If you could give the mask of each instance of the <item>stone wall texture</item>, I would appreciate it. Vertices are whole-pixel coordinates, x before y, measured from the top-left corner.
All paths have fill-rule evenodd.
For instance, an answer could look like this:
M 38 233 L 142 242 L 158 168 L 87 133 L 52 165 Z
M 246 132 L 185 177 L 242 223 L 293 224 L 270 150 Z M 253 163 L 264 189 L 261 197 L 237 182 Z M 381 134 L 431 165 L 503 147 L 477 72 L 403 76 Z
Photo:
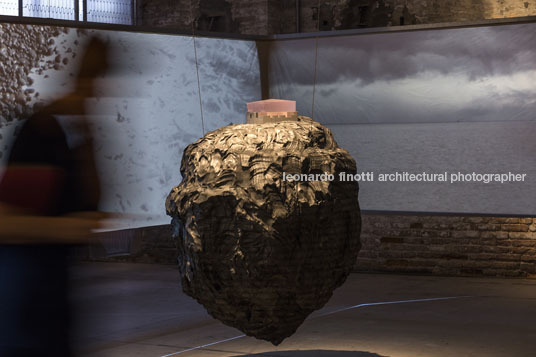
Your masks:
M 275 0 L 177 0 L 173 1 L 165 0 L 139 0 L 138 5 L 138 24 L 143 26 L 158 27 L 187 31 L 191 31 L 193 18 L 196 22 L 196 29 L 202 31 L 208 31 L 228 33 L 238 33 L 248 35 L 264 35 L 276 31 L 269 26 L 270 17 L 269 10 L 269 2 Z M 271 22 L 276 24 L 276 20 Z
M 69 33 L 70 29 L 63 27 L 24 25 L 0 23 L 0 82 L 0 123 L 19 120 L 32 114 L 35 102 L 41 94 L 31 87 L 34 81 L 29 75 L 33 74 L 39 76 L 46 70 L 60 70 L 75 57 L 77 49 L 69 47 L 62 52 L 59 48 L 61 44 L 55 43 L 60 35 Z M 0 158 L 2 158 L 5 148 L 0 148 Z M 84 31 L 77 30 L 78 35 Z
M 536 15 L 536 1 L 532 0 L 527 1 L 519 0 L 320 0 L 300 0 L 300 32 L 310 32 L 319 30 L 335 30 L 365 27 L 389 26 L 451 22 L 478 21 L 478 20 L 532 16 Z M 281 32 L 288 32 L 292 29 L 292 24 L 286 28 Z M 320 18 L 315 15 L 317 11 Z
M 77 249 L 76 255 L 80 260 L 120 262 L 128 262 L 158 264 L 166 264 L 177 265 L 177 245 L 174 238 L 172 238 L 172 229 L 171 225 L 161 225 L 155 226 L 107 232 L 103 232 L 95 234 L 92 242 L 89 246 Z
M 199 7 L 198 0 L 177 0 L 173 1 L 165 0 L 139 0 L 137 3 L 137 23 L 140 25 L 154 27 L 171 28 L 181 30 L 191 30 L 191 20 L 194 9 Z
M 359 254 L 354 271 L 361 272 L 378 272 L 465 276 L 536 277 L 536 218 L 515 217 L 468 216 L 438 215 L 376 214 L 363 212 L 362 217 L 362 248 Z M 176 264 L 176 244 L 172 238 L 170 226 L 157 226 L 132 230 L 131 254 L 115 258 L 106 257 L 105 252 L 93 248 L 92 260 L 125 260 L 134 262 Z M 102 233 L 99 239 L 106 240 L 114 239 L 114 233 Z M 125 230 L 115 234 L 125 236 Z
M 446 275 L 482 275 L 491 276 L 536 277 L 536 218 L 507 217 L 418 215 L 369 215 L 363 215 L 362 246 L 355 269 L 359 271 L 394 272 Z
M 198 29 L 208 31 L 237 33 L 253 35 L 265 35 L 283 33 L 309 32 L 320 30 L 336 30 L 369 27 L 473 21 L 491 19 L 536 16 L 536 0 L 319 0 L 178 0 L 174 1 L 164 0 L 139 0 L 138 5 L 138 23 L 143 25 L 191 30 L 191 10 L 197 20 Z

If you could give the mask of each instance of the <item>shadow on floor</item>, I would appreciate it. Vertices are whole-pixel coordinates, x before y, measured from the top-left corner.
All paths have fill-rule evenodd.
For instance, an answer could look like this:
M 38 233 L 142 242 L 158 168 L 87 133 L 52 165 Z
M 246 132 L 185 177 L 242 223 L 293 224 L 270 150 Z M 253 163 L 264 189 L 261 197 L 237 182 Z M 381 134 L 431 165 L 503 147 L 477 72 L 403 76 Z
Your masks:
M 358 351 L 345 351 L 323 350 L 296 350 L 292 351 L 281 351 L 267 352 L 255 354 L 237 355 L 233 357 L 387 357 L 389 356 L 384 356 L 374 353 Z

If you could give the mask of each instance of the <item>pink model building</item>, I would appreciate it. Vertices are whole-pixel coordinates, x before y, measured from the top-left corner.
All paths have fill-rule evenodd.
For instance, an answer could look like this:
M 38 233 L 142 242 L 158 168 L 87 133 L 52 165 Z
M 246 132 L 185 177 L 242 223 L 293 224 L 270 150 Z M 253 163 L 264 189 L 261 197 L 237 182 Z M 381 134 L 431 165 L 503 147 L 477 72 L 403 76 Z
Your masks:
M 247 115 L 247 124 L 259 124 L 290 120 L 293 121 L 297 120 L 298 114 L 296 110 L 296 102 L 294 101 L 275 99 L 270 99 L 247 103 L 248 112 Z

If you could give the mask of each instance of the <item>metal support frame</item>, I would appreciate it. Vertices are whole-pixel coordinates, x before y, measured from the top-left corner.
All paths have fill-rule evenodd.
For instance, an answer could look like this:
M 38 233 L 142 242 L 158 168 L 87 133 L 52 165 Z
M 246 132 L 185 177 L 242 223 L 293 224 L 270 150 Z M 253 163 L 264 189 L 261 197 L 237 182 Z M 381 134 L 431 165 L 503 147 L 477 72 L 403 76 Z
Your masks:
M 83 0 L 82 3 L 83 17 L 81 20 L 79 15 L 80 11 L 80 7 L 79 0 L 73 0 L 74 8 L 74 20 L 77 21 L 83 20 L 81 21 L 87 22 L 87 0 Z M 135 6 L 136 0 L 131 0 L 131 2 L 132 25 L 136 24 L 135 17 Z M 18 0 L 18 15 L 19 17 L 23 17 L 23 0 Z
M 87 0 L 82 0 L 82 11 L 83 15 L 81 20 L 80 17 L 80 7 L 79 0 L 73 0 L 74 8 L 74 21 L 80 21 L 87 22 Z M 131 5 L 131 25 L 137 25 L 137 4 L 136 0 L 130 0 Z M 18 17 L 23 17 L 23 0 L 18 0 Z
M 83 22 L 87 22 L 87 0 L 83 0 L 82 5 L 83 3 Z
M 132 0 L 130 1 L 131 5 L 131 25 L 134 25 L 134 27 L 137 23 L 137 7 L 136 0 Z
M 295 7 L 296 19 L 296 33 L 299 33 L 300 31 L 301 26 L 300 25 L 300 20 L 301 12 L 300 14 L 301 8 L 301 4 L 300 0 L 295 0 L 296 4 L 295 2 L 296 8 Z

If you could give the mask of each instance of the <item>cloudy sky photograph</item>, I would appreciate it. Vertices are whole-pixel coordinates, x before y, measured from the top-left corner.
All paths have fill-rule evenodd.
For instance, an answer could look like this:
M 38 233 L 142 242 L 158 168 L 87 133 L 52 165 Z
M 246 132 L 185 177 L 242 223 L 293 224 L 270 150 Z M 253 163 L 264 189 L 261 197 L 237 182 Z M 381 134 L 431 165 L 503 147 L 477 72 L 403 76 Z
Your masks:
M 272 41 L 269 56 L 269 84 L 272 98 L 295 100 L 300 115 L 312 116 L 332 130 L 339 145 L 348 150 L 357 161 L 358 170 L 391 173 L 397 171 L 442 173 L 446 171 L 459 172 L 512 172 L 528 174 L 527 182 L 507 185 L 479 184 L 450 185 L 365 182 L 361 184 L 360 202 L 362 209 L 375 210 L 524 214 L 536 211 L 536 201 L 526 193 L 536 190 L 536 44 L 536 24 L 511 25 L 357 35 L 319 38 L 317 52 L 314 38 Z M 207 132 L 232 123 L 245 122 L 246 102 L 259 100 L 261 96 L 260 75 L 255 41 L 200 38 L 196 40 L 203 118 L 201 122 L 193 41 L 192 37 L 119 32 L 93 31 L 117 43 L 114 56 L 121 71 L 111 80 L 123 95 L 102 95 L 95 107 L 107 109 L 105 113 L 94 113 L 99 137 L 96 143 L 99 171 L 107 178 L 102 209 L 152 216 L 151 224 L 168 222 L 163 203 L 170 189 L 180 182 L 180 160 L 184 147 Z M 49 69 L 39 73 L 32 69 L 32 88 L 44 99 L 57 96 L 67 89 L 62 86 L 70 72 L 67 67 L 60 70 Z M 81 34 L 69 30 L 56 38 L 58 50 L 67 50 Z M 5 150 L 17 123 L 5 123 L 0 131 L 0 147 Z M 314 70 L 316 61 L 317 66 L 316 87 Z M 315 109 L 312 114 L 313 92 Z
M 358 171 L 381 173 L 405 172 L 418 173 L 464 172 L 491 173 L 514 172 L 527 174 L 527 180 L 521 183 L 497 184 L 464 183 L 452 184 L 430 183 L 360 182 L 360 203 L 363 210 L 511 214 L 529 214 L 536 210 L 536 203 L 528 193 L 536 189 L 536 24 L 498 26 L 383 33 L 319 38 L 316 52 L 314 38 L 277 41 L 273 45 L 270 60 L 270 88 L 272 97 L 297 101 L 297 108 L 301 115 L 311 116 L 332 130 L 339 145 L 348 150 L 356 160 Z M 315 87 L 315 51 L 318 55 Z M 314 91 L 314 114 L 312 111 Z
M 385 123 L 532 120 L 536 106 L 536 27 L 533 23 L 523 25 L 482 27 L 322 38 L 318 40 L 318 51 L 315 96 L 315 117 L 324 123 Z M 311 116 L 312 86 L 314 79 L 315 39 L 277 41 L 270 61 L 271 89 L 274 97 L 293 97 L 300 102 L 303 113 Z

